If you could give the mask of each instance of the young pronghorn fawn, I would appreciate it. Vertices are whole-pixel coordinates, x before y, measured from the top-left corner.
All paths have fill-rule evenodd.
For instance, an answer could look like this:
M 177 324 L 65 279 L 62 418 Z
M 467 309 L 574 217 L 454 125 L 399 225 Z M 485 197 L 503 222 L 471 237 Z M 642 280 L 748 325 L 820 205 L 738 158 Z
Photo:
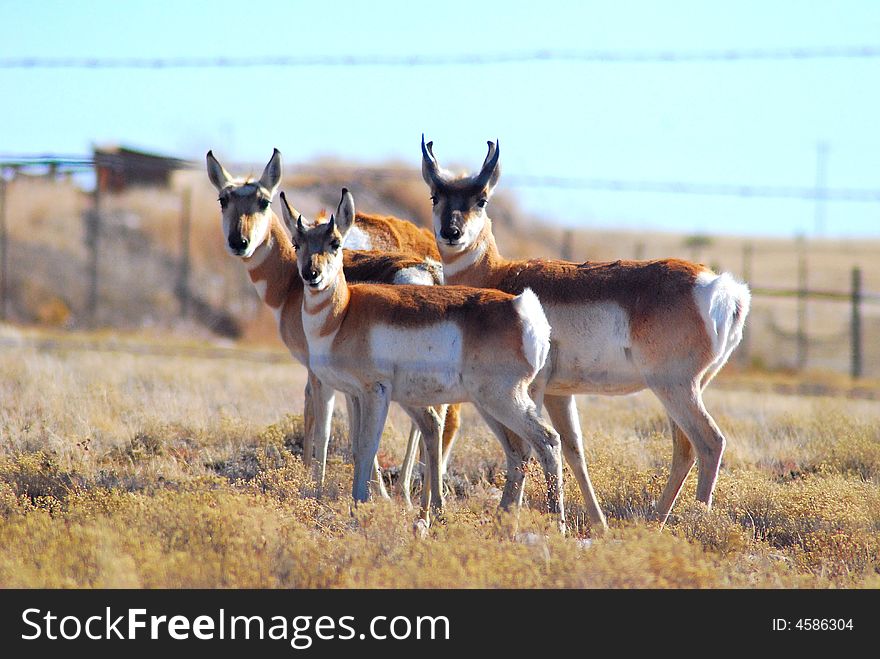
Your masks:
M 560 528 L 564 529 L 564 511 L 561 484 L 562 467 L 558 434 L 540 418 L 528 389 L 543 367 L 549 348 L 550 329 L 536 295 L 527 289 L 517 296 L 493 290 L 458 287 L 392 286 L 377 284 L 348 284 L 343 269 L 343 242 L 355 218 L 354 197 L 344 188 L 338 210 L 328 223 L 307 229 L 298 215 L 293 235 L 300 272 L 305 284 L 301 321 L 308 341 L 310 368 L 325 385 L 349 394 L 357 402 L 360 426 L 351 430 L 355 456 L 353 495 L 356 500 L 367 499 L 367 481 L 391 400 L 404 404 L 407 410 L 463 401 L 471 401 L 493 429 L 509 427 L 533 447 L 546 474 L 549 510 L 559 515 Z M 412 416 L 423 432 L 429 501 L 433 506 L 441 505 L 439 438 L 422 418 Z M 288 225 L 293 225 L 295 217 L 282 192 L 282 212 Z M 506 441 L 504 433 L 498 433 L 503 445 Z
M 219 192 L 223 229 L 228 251 L 242 259 L 260 297 L 274 311 L 282 339 L 294 358 L 308 367 L 307 343 L 302 329 L 300 309 L 303 289 L 292 244 L 279 219 L 271 209 L 271 202 L 281 181 L 281 153 L 276 149 L 259 180 L 236 178 L 230 175 L 209 151 L 207 155 L 207 168 L 210 180 Z M 432 234 L 396 218 L 359 215 L 352 230 L 359 247 L 390 249 L 408 249 L 417 256 L 394 253 L 351 251 L 346 253 L 346 273 L 350 279 L 428 285 L 441 283 L 439 271 L 429 259 L 437 251 Z M 323 387 L 310 372 L 305 395 L 304 415 L 306 429 L 304 439 L 304 463 L 311 466 L 316 436 L 318 449 L 317 479 L 320 487 L 323 483 L 333 404 L 333 390 Z M 405 500 L 410 504 L 410 483 L 414 452 L 419 436 L 414 424 L 400 483 Z M 459 422 L 458 406 L 450 406 L 445 415 L 443 456 L 447 460 Z M 377 481 L 384 495 L 381 478 Z
M 499 254 L 486 208 L 500 175 L 498 143 L 489 142 L 489 152 L 477 175 L 455 177 L 438 166 L 430 142 L 426 145 L 422 137 L 422 174 L 432 193 L 434 233 L 442 256 L 445 283 L 493 288 L 515 294 L 528 287 L 537 292 L 552 328 L 550 362 L 546 371 L 544 406 L 561 438 L 565 457 L 577 477 L 592 523 L 604 528 L 606 523 L 588 475 L 573 393 L 625 394 L 648 388 L 656 394 L 667 411 L 672 430 L 673 456 L 669 478 L 654 511 L 663 526 L 693 464 L 698 461 L 697 499 L 709 507 L 726 441 L 702 402 L 702 393 L 739 343 L 750 302 L 750 290 L 727 273 L 717 275 L 705 267 L 677 259 L 578 263 L 539 259 L 524 261 L 507 260 Z

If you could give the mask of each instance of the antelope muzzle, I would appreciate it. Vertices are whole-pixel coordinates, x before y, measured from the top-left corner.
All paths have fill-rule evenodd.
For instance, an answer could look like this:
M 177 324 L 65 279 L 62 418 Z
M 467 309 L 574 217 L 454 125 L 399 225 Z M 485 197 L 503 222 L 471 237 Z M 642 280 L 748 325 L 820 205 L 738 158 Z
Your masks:
M 235 231 L 229 234 L 227 242 L 230 249 L 236 256 L 243 256 L 247 251 L 249 243 L 248 238 L 243 235 L 240 231 Z

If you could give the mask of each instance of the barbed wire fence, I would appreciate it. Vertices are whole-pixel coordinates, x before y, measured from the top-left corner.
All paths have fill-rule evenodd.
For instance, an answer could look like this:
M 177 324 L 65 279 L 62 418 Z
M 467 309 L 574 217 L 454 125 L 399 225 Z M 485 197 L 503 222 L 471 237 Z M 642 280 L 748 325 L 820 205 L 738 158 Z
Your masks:
M 805 47 L 707 49 L 701 50 L 596 50 L 542 49 L 506 52 L 427 55 L 351 55 L 220 57 L 20 57 L 0 58 L 0 69 L 176 69 L 180 68 L 329 67 L 402 67 L 481 66 L 536 63 L 661 64 L 772 62 L 839 59 L 852 60 L 880 58 L 880 45 Z

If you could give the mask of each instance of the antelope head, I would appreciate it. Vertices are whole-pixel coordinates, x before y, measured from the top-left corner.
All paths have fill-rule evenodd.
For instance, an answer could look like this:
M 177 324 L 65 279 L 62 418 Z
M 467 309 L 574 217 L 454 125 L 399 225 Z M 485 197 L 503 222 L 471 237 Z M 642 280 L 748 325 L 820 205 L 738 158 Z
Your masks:
M 433 229 L 440 252 L 454 253 L 466 250 L 477 240 L 487 220 L 486 209 L 500 175 L 499 153 L 499 142 L 488 142 L 488 153 L 478 174 L 457 177 L 439 167 L 432 149 L 432 142 L 425 143 L 423 134 L 422 139 L 422 176 L 430 188 L 433 207 Z
M 290 206 L 284 193 L 281 193 L 283 219 L 291 234 L 297 257 L 298 270 L 306 286 L 316 291 L 325 290 L 335 282 L 343 265 L 342 244 L 355 219 L 355 209 L 353 197 L 347 189 L 343 187 L 342 196 L 335 215 L 331 215 L 329 222 L 309 227 L 304 225 L 302 215 L 295 212 Z
M 282 170 L 281 154 L 276 148 L 259 181 L 255 181 L 249 178 L 244 179 L 232 177 L 213 155 L 211 150 L 206 155 L 208 176 L 220 195 L 218 199 L 221 207 L 222 225 L 228 251 L 233 255 L 249 259 L 269 234 L 272 213 L 270 206 L 281 180 Z

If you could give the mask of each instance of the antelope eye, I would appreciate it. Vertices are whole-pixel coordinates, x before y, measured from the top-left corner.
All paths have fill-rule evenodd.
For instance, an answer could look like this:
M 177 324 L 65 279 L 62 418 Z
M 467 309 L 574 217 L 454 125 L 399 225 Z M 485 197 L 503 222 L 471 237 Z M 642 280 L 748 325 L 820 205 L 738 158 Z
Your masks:
M 437 205 L 438 201 L 437 197 L 434 195 L 433 194 L 430 198 L 432 202 L 432 205 Z
M 339 249 L 341 245 L 339 239 L 335 239 L 330 243 L 330 247 L 335 251 Z
M 219 200 L 221 208 L 222 209 L 226 209 L 228 205 L 228 199 L 224 197 L 220 197 Z
M 477 206 L 480 208 L 485 208 L 488 204 L 488 200 L 486 199 L 482 199 L 478 201 Z
M 269 208 L 270 202 L 268 199 L 264 198 L 260 199 L 258 204 L 260 209 L 264 211 Z

